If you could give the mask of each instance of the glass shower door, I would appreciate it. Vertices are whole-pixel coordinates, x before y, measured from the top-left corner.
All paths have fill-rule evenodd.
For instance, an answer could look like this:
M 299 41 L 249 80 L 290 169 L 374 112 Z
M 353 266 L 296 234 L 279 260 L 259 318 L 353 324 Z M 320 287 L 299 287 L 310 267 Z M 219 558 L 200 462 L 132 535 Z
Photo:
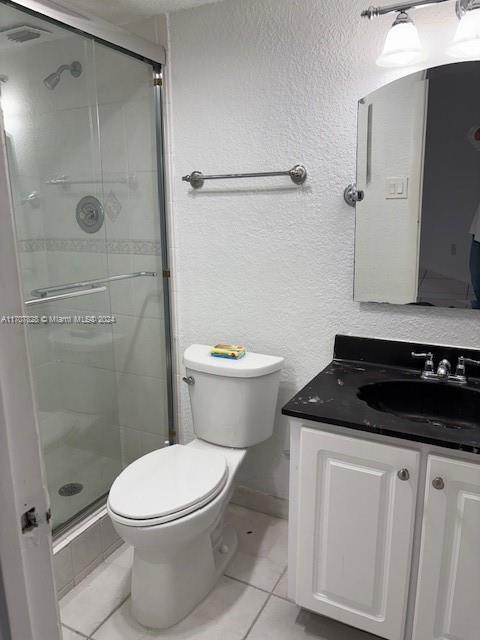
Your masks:
M 149 275 L 129 279 L 110 287 L 110 302 L 115 321 L 113 325 L 114 356 L 118 399 L 118 420 L 122 449 L 122 461 L 124 466 L 144 454 L 169 444 L 169 387 L 167 326 L 168 322 L 167 296 L 163 276 L 163 239 L 159 206 L 160 201 L 154 78 L 152 65 L 95 42 L 94 47 L 103 192 L 108 270 L 109 275 L 145 273 Z
M 168 437 L 168 407 L 164 301 L 161 273 L 161 240 L 156 176 L 155 119 L 151 66 L 71 31 L 0 4 L 0 31 L 21 27 L 27 34 L 9 44 L 7 37 L 0 41 L 0 71 L 1 105 L 5 121 L 10 179 L 13 194 L 17 241 L 27 313 L 32 319 L 29 329 L 33 375 L 42 444 L 55 532 L 101 503 L 121 468 L 147 451 L 163 446 Z M 115 277 L 147 274 L 126 280 Z

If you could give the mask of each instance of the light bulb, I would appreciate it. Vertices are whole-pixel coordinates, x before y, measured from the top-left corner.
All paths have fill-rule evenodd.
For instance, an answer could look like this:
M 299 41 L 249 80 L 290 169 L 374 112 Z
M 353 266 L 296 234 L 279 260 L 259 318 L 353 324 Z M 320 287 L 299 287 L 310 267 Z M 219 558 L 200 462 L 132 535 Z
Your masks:
M 385 67 L 400 67 L 413 65 L 421 61 L 424 57 L 424 51 L 420 41 L 417 29 L 413 22 L 405 12 L 400 12 L 387 35 L 383 50 L 376 62 L 378 66 Z
M 455 58 L 472 57 L 476 57 L 480 56 L 480 9 L 476 8 L 468 11 L 461 19 L 456 31 L 455 37 L 450 45 L 447 49 L 447 54 Z

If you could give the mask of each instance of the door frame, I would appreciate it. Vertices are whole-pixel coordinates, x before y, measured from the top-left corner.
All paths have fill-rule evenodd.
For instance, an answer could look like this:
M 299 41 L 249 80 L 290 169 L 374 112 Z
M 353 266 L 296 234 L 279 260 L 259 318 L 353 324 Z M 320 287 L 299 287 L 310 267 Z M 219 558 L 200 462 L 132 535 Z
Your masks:
M 0 564 L 2 573 L 3 597 L 8 619 L 0 630 L 5 638 L 28 640 L 60 640 L 60 627 L 54 577 L 48 494 L 44 474 L 34 397 L 26 329 L 23 319 L 23 295 L 16 249 L 12 201 L 8 173 L 3 115 L 0 108 L 0 375 Z M 22 531 L 25 526 L 25 513 L 30 510 L 34 522 L 31 530 Z M 11 323 L 4 316 L 15 318 Z

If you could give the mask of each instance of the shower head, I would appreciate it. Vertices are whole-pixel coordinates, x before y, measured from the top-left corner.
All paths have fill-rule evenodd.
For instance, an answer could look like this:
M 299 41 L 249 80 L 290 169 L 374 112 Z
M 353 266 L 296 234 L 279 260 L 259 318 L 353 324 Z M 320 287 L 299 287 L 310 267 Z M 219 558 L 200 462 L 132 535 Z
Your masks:
M 48 89 L 53 90 L 56 86 L 60 80 L 60 73 L 58 72 L 54 72 L 48 76 L 43 80 L 44 84 Z
M 46 87 L 51 90 L 55 89 L 60 80 L 63 71 L 69 70 L 72 76 L 76 78 L 80 76 L 82 72 L 82 67 L 81 62 L 75 61 L 68 65 L 61 65 L 57 70 L 46 77 L 43 82 Z

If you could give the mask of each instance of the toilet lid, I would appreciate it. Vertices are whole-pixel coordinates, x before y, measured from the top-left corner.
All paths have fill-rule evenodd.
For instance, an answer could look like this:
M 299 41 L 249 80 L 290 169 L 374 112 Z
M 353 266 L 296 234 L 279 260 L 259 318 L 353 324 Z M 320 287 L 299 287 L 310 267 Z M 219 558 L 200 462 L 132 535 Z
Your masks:
M 108 501 L 110 509 L 116 514 L 132 520 L 148 520 L 170 516 L 178 512 L 191 511 L 197 505 L 202 506 L 215 497 L 224 486 L 228 475 L 228 467 L 225 457 L 218 452 L 206 451 L 180 445 L 173 445 L 150 453 L 132 463 L 117 477 L 111 488 Z

